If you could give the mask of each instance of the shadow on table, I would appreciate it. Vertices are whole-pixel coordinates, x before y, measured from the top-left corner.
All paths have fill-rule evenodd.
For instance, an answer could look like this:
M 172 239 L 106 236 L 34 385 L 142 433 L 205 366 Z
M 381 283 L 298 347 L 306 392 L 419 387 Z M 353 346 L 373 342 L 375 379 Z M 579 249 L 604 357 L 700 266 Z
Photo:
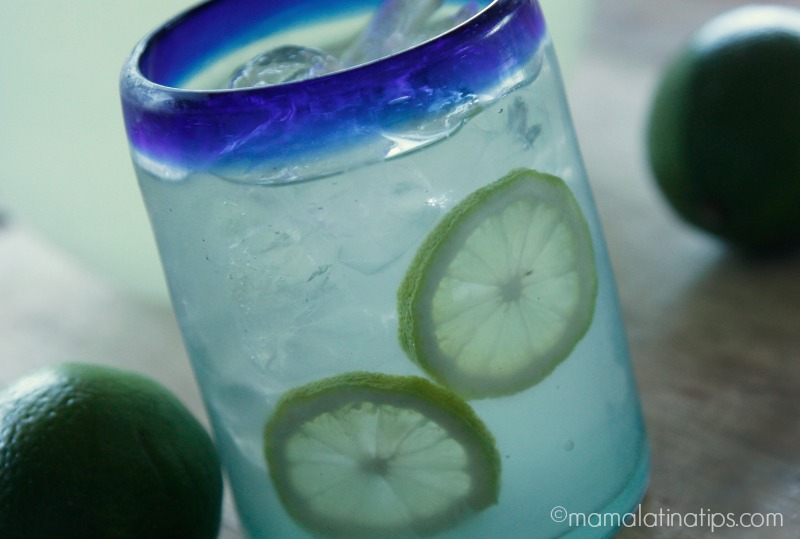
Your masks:
M 654 454 L 651 489 L 644 505 L 644 511 L 675 513 L 673 525 L 684 516 L 704 512 L 731 513 L 734 519 L 756 512 L 759 519 L 768 513 L 779 513 L 784 525 L 758 529 L 758 537 L 796 539 L 800 521 L 797 510 L 800 505 L 800 309 L 800 255 L 756 260 L 725 252 L 660 311 L 657 329 L 651 334 L 648 349 L 637 351 L 643 359 L 637 366 Z M 679 536 L 662 529 L 652 537 L 707 537 L 709 525 L 683 526 Z M 720 537 L 754 537 L 750 529 L 729 527 L 714 534 Z

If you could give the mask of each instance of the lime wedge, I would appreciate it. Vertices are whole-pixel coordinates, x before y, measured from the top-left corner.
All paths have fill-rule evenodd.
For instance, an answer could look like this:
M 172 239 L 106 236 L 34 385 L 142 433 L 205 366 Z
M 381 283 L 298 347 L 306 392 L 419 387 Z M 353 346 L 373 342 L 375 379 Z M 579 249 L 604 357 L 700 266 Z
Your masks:
M 588 225 L 573 194 L 562 179 L 527 169 L 519 169 L 468 196 L 447 213 L 422 244 L 398 292 L 399 340 L 405 352 L 435 379 L 466 398 L 484 398 L 514 394 L 539 382 L 567 357 L 589 327 L 593 315 L 597 286 L 593 247 Z
M 470 515 L 497 502 L 500 462 L 492 435 L 467 403 L 455 394 L 423 378 L 360 372 L 352 372 L 296 388 L 284 395 L 265 428 L 265 454 L 273 484 L 285 508 L 298 524 L 313 532 L 335 537 L 396 537 L 429 535 L 453 526 Z

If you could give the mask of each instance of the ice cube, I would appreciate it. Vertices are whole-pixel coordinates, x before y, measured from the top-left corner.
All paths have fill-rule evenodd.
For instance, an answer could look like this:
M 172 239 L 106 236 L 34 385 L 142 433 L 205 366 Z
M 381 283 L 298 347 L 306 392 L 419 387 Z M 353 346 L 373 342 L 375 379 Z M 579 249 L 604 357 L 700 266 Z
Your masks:
M 374 14 L 369 23 L 361 35 L 343 54 L 341 59 L 343 64 L 348 67 L 364 63 L 396 53 L 419 44 L 467 20 L 480 10 L 477 2 L 468 2 L 453 14 L 441 17 L 437 16 L 443 2 L 442 0 L 385 0 Z
M 437 20 L 431 20 L 422 28 L 420 33 L 414 37 L 416 43 L 420 43 L 445 32 L 466 21 L 475 15 L 480 11 L 480 6 L 476 1 L 472 1 L 461 6 L 455 13 Z
M 419 44 L 438 35 L 467 20 L 479 11 L 479 4 L 474 0 L 467 3 L 451 14 L 441 15 L 442 0 L 384 0 L 358 38 L 342 52 L 341 59 L 321 49 L 306 46 L 286 45 L 271 49 L 251 59 L 235 70 L 230 79 L 229 89 L 252 88 L 298 81 L 320 76 L 345 68 L 361 64 L 396 53 Z
M 376 274 L 399 259 L 421 240 L 441 213 L 441 208 L 431 202 L 434 191 L 427 177 L 418 171 L 406 167 L 404 163 L 396 161 L 390 165 L 395 169 L 385 175 L 398 178 L 396 182 L 372 182 L 362 188 L 358 197 L 343 197 L 334 204 L 340 215 L 330 215 L 331 220 L 337 223 L 336 232 L 340 246 L 337 261 L 364 275 Z
M 422 26 L 429 18 L 442 5 L 442 0 L 385 0 L 373 15 L 368 25 L 358 39 L 342 54 L 342 61 L 347 67 L 367 62 L 407 48 L 408 34 Z
M 404 100 L 397 100 L 384 108 L 385 116 L 383 120 L 381 134 L 392 143 L 385 157 L 395 157 L 441 140 L 454 133 L 481 110 L 483 97 L 469 92 L 455 90 L 450 92 L 438 92 L 433 95 L 423 92 L 424 95 L 410 96 Z M 419 103 L 426 103 L 425 115 L 421 116 L 414 109 L 419 108 Z M 404 110 L 409 110 L 404 115 Z
M 327 74 L 340 69 L 342 66 L 338 59 L 325 51 L 316 48 L 287 45 L 269 50 L 249 60 L 233 73 L 229 87 L 234 89 L 260 87 L 299 81 Z

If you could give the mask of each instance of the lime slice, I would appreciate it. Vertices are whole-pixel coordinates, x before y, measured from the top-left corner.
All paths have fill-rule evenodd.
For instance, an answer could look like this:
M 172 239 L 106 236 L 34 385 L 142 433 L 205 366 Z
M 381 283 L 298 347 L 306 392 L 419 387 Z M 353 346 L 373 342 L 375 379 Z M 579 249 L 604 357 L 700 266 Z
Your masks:
M 408 355 L 438 381 L 466 398 L 483 398 L 517 393 L 541 381 L 568 355 L 587 330 L 593 316 L 597 285 L 592 239 L 578 203 L 562 179 L 521 168 L 468 196 L 451 210 L 425 239 L 410 267 L 398 293 L 400 343 Z
M 283 396 L 265 429 L 265 454 L 273 484 L 285 508 L 297 523 L 313 532 L 336 537 L 392 537 L 429 535 L 453 526 L 470 515 L 497 502 L 500 462 L 492 435 L 467 403 L 455 394 L 422 378 L 359 372 L 352 372 L 296 388 Z

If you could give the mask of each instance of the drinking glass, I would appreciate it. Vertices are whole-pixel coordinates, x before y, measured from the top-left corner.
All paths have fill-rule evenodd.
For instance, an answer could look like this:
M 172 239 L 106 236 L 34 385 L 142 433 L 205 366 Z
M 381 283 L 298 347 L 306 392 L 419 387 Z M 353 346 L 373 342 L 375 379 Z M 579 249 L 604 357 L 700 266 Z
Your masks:
M 571 121 L 559 71 L 540 7 L 535 0 L 505 0 L 460 4 L 364 0 L 210 0 L 157 28 L 137 45 L 121 72 L 121 96 L 133 163 L 154 232 L 174 308 L 246 533 L 253 538 L 348 537 L 548 538 L 609 536 L 643 495 L 648 471 L 648 448 L 610 264 Z

